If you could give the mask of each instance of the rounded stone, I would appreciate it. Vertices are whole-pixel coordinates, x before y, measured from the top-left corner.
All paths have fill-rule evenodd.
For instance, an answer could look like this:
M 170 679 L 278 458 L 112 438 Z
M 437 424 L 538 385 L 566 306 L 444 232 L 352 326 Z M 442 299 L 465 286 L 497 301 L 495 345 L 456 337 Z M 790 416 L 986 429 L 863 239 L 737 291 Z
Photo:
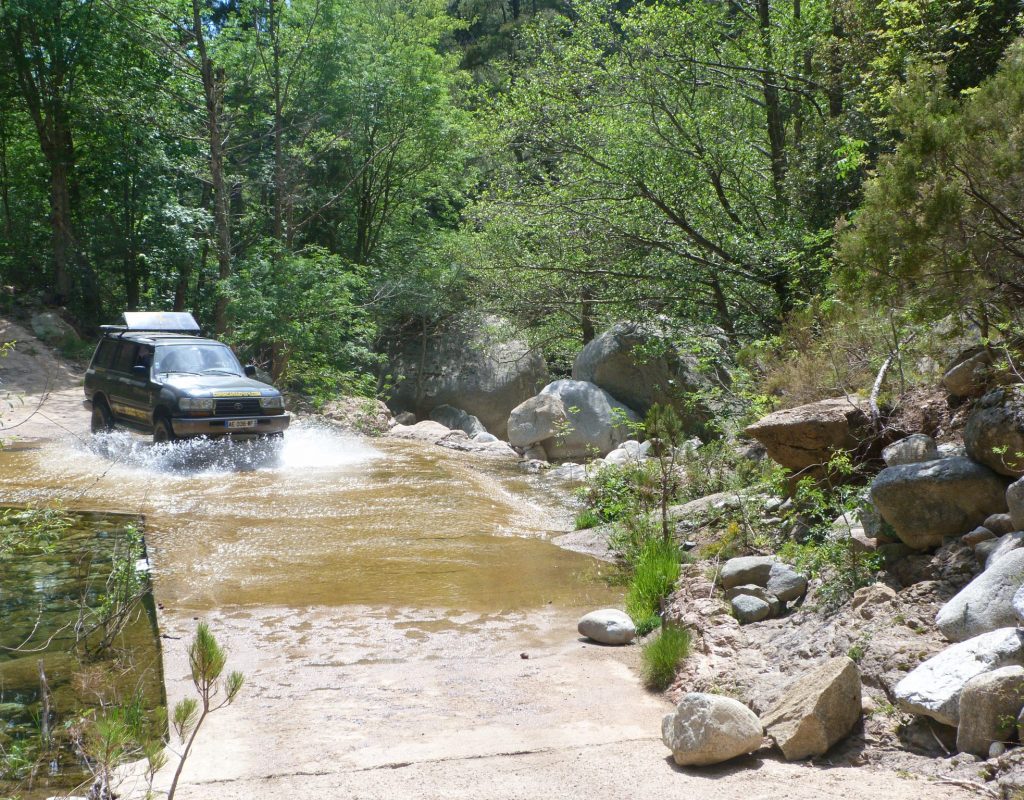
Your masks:
M 578 622 L 578 631 L 581 635 L 599 643 L 611 645 L 624 645 L 632 641 L 636 635 L 636 628 L 631 618 L 623 612 L 617 609 L 602 609 L 585 614 Z
M 737 700 L 719 695 L 700 693 L 688 693 L 681 699 L 674 712 L 664 716 L 662 724 L 662 740 L 672 752 L 674 761 L 681 766 L 696 766 L 716 764 L 759 749 L 763 740 L 763 729 L 756 714 Z

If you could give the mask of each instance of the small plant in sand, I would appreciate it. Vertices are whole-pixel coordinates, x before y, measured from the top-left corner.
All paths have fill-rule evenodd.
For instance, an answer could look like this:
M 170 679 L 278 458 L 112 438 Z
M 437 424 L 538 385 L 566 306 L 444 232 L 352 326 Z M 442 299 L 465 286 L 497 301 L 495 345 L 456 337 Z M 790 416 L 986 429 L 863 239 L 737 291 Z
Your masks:
M 206 624 L 201 621 L 189 649 L 189 658 L 192 679 L 198 698 L 184 698 L 174 708 L 172 719 L 173 728 L 184 748 L 167 794 L 167 800 L 173 800 L 185 762 L 190 754 L 197 735 L 203 724 L 210 714 L 232 703 L 241 689 L 244 681 L 242 673 L 233 670 L 222 682 L 221 677 L 226 665 L 226 653 L 216 640 Z

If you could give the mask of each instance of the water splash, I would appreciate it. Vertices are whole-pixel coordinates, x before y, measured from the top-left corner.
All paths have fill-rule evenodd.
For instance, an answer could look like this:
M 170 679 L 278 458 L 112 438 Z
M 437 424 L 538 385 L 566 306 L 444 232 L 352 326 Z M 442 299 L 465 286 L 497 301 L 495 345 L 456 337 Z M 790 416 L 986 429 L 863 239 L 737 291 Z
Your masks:
M 348 436 L 325 424 L 302 421 L 292 426 L 283 439 L 233 440 L 227 438 L 213 439 L 200 438 L 155 445 L 124 430 L 94 435 L 84 442 L 82 447 L 91 454 L 127 469 L 157 473 L 185 475 L 234 473 L 261 470 L 296 472 L 328 470 L 358 464 L 378 457 L 382 454 L 356 437 Z

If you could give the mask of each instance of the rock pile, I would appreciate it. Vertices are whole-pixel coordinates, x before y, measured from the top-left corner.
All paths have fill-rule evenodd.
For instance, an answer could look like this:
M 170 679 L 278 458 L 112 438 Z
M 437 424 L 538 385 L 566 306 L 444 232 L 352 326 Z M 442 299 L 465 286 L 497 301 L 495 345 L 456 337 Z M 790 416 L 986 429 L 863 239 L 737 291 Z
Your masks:
M 797 600 L 805 594 L 808 585 L 807 578 L 772 556 L 749 556 L 730 559 L 723 566 L 719 577 L 736 619 L 743 624 L 760 621 L 778 615 L 785 609 L 788 602 Z

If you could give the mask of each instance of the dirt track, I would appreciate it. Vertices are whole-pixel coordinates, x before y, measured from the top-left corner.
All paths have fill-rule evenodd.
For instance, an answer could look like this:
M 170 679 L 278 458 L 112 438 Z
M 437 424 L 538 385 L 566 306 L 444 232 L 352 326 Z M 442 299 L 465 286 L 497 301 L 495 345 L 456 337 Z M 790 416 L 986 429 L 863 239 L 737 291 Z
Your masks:
M 467 614 L 439 608 L 311 604 L 210 607 L 187 597 L 170 567 L 185 551 L 187 531 L 154 531 L 155 593 L 160 605 L 169 701 L 188 694 L 188 668 L 183 650 L 199 615 L 207 618 L 230 653 L 229 668 L 243 670 L 248 681 L 236 705 L 212 715 L 185 770 L 179 797 L 224 800 L 268 798 L 580 798 L 808 798 L 920 800 L 976 796 L 958 788 L 862 768 L 784 763 L 765 753 L 713 769 L 681 770 L 673 766 L 659 738 L 660 718 L 669 708 L 662 698 L 643 691 L 635 674 L 639 648 L 603 648 L 581 642 L 574 631 L 578 608 L 557 607 Z M 81 403 L 81 376 L 15 325 L 2 326 L 2 338 L 18 339 L 20 345 L 0 366 L 5 391 L 21 396 L 6 417 L 2 437 L 41 441 L 40 459 L 68 447 L 67 436 L 87 437 L 88 415 Z M 102 503 L 117 502 L 115 485 L 97 496 Z M 202 580 L 217 583 L 216 563 Z

